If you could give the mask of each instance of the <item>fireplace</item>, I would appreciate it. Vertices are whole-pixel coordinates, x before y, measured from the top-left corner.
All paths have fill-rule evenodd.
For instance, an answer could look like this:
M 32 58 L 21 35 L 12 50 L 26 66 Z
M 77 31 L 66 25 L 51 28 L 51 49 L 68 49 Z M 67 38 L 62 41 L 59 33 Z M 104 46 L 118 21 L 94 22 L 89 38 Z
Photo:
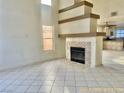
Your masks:
M 70 50 L 71 57 L 71 61 L 74 61 L 80 63 L 85 64 L 85 48 L 75 47 L 71 47 Z

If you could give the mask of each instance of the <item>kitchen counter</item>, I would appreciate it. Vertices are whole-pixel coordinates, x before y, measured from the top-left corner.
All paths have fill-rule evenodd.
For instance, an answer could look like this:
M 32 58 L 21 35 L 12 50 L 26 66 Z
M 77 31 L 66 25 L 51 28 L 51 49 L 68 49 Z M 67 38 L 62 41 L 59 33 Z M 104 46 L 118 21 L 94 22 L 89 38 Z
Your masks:
M 124 46 L 124 40 L 104 40 L 103 45 L 103 49 L 108 50 L 123 50 Z

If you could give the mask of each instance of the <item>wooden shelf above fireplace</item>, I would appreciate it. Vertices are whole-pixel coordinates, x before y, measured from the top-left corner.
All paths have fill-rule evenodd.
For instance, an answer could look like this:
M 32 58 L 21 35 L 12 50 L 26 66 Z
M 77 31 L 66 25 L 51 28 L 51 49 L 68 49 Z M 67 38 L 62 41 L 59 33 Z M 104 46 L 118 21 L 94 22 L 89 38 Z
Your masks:
M 83 5 L 91 7 L 93 7 L 93 4 L 87 1 L 82 1 L 77 3 L 76 3 L 68 7 L 64 8 L 60 10 L 59 9 L 59 13 L 65 12 L 72 9 L 79 7 Z
M 91 32 L 89 33 L 80 33 L 68 34 L 61 34 L 57 35 L 61 38 L 70 37 L 92 37 L 101 36 L 105 36 L 107 34 L 103 32 Z

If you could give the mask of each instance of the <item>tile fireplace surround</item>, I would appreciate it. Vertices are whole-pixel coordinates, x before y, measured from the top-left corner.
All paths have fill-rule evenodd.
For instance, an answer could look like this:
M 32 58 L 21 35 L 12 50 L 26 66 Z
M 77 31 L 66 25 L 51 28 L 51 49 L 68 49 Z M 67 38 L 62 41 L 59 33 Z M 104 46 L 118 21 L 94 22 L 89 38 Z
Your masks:
M 96 52 L 97 52 L 97 39 L 98 41 L 97 37 L 80 37 L 70 38 L 72 37 L 68 38 L 70 37 L 66 38 L 66 58 L 69 60 L 71 60 L 71 56 L 70 49 L 72 47 L 76 47 L 85 48 L 85 65 L 87 66 L 94 67 L 101 64 L 97 64 L 100 62 L 96 62 L 101 60 L 99 59 L 102 59 L 100 55 L 99 58 Z M 101 40 L 100 38 L 99 40 Z
M 85 48 L 85 61 L 86 65 L 90 65 L 91 63 L 91 59 L 90 61 L 91 57 L 91 42 L 77 42 L 73 41 L 71 42 L 67 42 L 67 52 L 68 50 L 67 55 L 68 57 L 66 58 L 71 59 L 70 56 L 71 56 L 70 51 L 70 47 L 76 47 Z

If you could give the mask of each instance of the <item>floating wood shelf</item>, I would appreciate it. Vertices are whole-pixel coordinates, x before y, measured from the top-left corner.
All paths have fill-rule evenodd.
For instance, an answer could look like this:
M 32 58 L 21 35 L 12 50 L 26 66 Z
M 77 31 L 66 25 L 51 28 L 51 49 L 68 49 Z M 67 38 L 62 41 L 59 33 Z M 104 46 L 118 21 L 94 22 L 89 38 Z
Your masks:
M 65 12 L 72 9 L 79 7 L 83 5 L 90 6 L 88 7 L 93 7 L 93 4 L 89 2 L 85 1 L 80 1 L 82 2 L 76 3 L 70 6 L 63 9 L 59 10 L 59 13 Z
M 60 39 L 61 38 L 70 37 L 92 37 L 101 36 L 105 36 L 107 34 L 103 32 L 91 32 L 89 33 L 80 33 L 68 34 L 59 34 Z
M 90 14 L 89 14 L 78 16 L 75 17 L 62 20 L 61 20 L 57 23 L 61 24 L 74 21 L 80 20 L 88 18 L 92 18 L 99 19 L 100 17 L 100 16 L 92 13 Z

